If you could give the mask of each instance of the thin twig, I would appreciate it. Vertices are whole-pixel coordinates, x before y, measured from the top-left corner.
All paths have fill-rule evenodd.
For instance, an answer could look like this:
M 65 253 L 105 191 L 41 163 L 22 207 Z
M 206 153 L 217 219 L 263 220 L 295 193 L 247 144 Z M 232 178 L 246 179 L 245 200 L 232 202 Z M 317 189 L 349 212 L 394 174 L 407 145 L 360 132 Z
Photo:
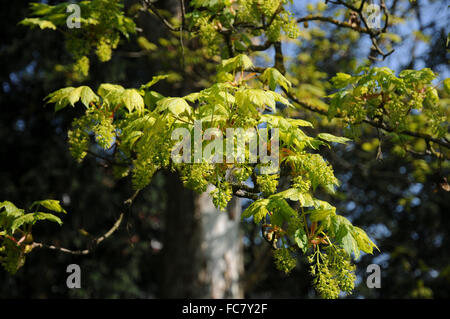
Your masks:
M 359 26 L 354 26 L 354 25 L 344 21 L 340 21 L 332 18 L 318 15 L 310 15 L 297 19 L 298 23 L 310 21 L 319 21 L 331 23 L 340 27 L 348 28 L 352 29 L 361 33 L 369 34 L 370 36 L 371 32 L 370 30 L 366 28 L 362 28 Z
M 34 242 L 32 245 L 32 248 L 44 248 L 52 250 L 56 250 L 61 252 L 70 254 L 75 255 L 86 255 L 91 253 L 93 249 L 76 250 L 72 250 L 65 248 L 52 245 L 43 244 L 43 243 Z M 123 219 L 124 215 L 123 211 L 119 216 L 119 217 L 111 228 L 104 234 L 100 236 L 92 241 L 92 244 L 94 247 L 98 245 L 103 241 L 112 235 L 119 227 Z
M 157 16 L 170 31 L 177 32 L 181 31 L 183 29 L 180 27 L 176 28 L 165 18 L 162 15 L 159 11 L 150 0 L 143 0 L 143 2 L 150 10 L 153 13 Z
M 180 43 L 182 51 L 182 61 L 181 61 L 183 73 L 185 72 L 185 52 L 183 40 L 183 30 L 185 27 L 185 9 L 184 0 L 180 0 L 181 13 L 182 19 L 182 23 L 180 27 Z
M 123 163 L 117 162 L 107 157 L 96 153 L 89 150 L 86 150 L 86 153 L 94 157 L 105 161 L 111 165 L 124 167 L 128 167 L 129 165 L 125 163 Z
M 35 242 L 32 244 L 32 248 L 44 248 L 52 250 L 56 250 L 65 253 L 75 255 L 86 255 L 92 253 L 95 247 L 96 247 L 102 242 L 106 239 L 110 237 L 114 232 L 118 230 L 122 222 L 125 212 L 121 212 L 118 219 L 117 219 L 112 227 L 105 233 L 92 240 L 91 244 L 91 248 L 86 249 L 82 250 L 73 250 L 53 245 L 44 244 L 44 243 Z M 139 194 L 140 190 L 137 190 L 131 197 L 123 202 L 123 204 L 127 210 L 129 210 L 134 201 L 138 194 Z

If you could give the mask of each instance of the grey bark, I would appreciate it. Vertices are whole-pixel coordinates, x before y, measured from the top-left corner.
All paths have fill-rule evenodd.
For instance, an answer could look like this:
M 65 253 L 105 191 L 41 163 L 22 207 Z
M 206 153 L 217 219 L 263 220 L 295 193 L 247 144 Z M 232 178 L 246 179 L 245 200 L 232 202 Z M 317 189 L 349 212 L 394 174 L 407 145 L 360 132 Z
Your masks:
M 163 266 L 164 271 L 161 283 L 161 297 L 166 298 L 243 298 L 241 279 L 243 268 L 243 258 L 242 239 L 240 225 L 240 215 L 241 209 L 239 200 L 233 198 L 229 205 L 226 212 L 221 212 L 216 209 L 207 193 L 198 195 L 184 188 L 175 176 L 171 175 L 167 191 L 175 197 L 169 203 L 165 218 L 165 226 Z

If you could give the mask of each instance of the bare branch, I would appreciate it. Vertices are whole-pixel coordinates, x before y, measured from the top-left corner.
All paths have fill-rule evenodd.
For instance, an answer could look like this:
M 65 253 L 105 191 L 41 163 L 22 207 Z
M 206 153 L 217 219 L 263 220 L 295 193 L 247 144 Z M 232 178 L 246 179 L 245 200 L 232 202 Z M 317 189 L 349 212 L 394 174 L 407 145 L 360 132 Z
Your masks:
M 75 255 L 87 255 L 93 252 L 94 249 L 102 242 L 106 239 L 110 237 L 115 231 L 117 231 L 121 224 L 125 213 L 121 212 L 118 219 L 117 219 L 112 227 L 104 234 L 99 236 L 92 240 L 90 244 L 90 248 L 82 250 L 73 250 L 65 248 L 47 244 L 35 242 L 32 244 L 32 248 L 44 248 L 52 250 L 56 250 L 65 253 Z M 130 208 L 140 191 L 138 189 L 131 197 L 123 202 L 123 205 L 128 209 Z
M 124 167 L 128 167 L 129 165 L 125 163 L 120 163 L 113 160 L 107 157 L 96 153 L 89 150 L 87 150 L 86 153 L 94 157 L 102 160 L 106 162 L 111 165 Z
M 271 47 L 273 44 L 274 43 L 268 40 L 263 44 L 261 45 L 253 45 L 253 44 L 248 47 L 248 50 L 251 51 L 264 51 Z
M 259 194 L 256 190 L 256 189 L 250 187 L 244 184 L 231 184 L 233 192 L 233 196 L 234 195 L 238 197 L 251 199 L 256 200 L 260 198 Z
M 143 0 L 143 3 L 145 7 L 150 9 L 150 11 L 156 15 L 170 31 L 177 32 L 181 31 L 181 27 L 175 27 L 165 18 L 162 15 L 159 11 L 150 0 Z
M 61 252 L 70 254 L 75 255 L 86 255 L 92 252 L 92 249 L 78 250 L 72 250 L 65 248 L 52 245 L 43 244 L 43 243 L 34 242 L 32 245 L 33 248 L 44 248 L 52 250 L 56 250 Z M 111 228 L 104 234 L 97 238 L 92 241 L 92 246 L 94 247 L 98 245 L 103 241 L 112 235 L 119 227 L 123 219 L 124 215 L 123 211 L 119 216 L 119 217 Z
M 328 17 L 317 15 L 310 15 L 297 19 L 298 24 L 299 23 L 309 21 L 319 21 L 331 23 L 340 27 L 348 28 L 352 29 L 361 33 L 369 34 L 370 36 L 371 32 L 370 29 L 366 28 L 361 28 L 360 26 L 356 26 L 353 24 L 346 22 L 337 20 L 330 17 Z
M 378 37 L 381 33 L 385 33 L 387 30 L 389 19 L 389 15 L 384 1 L 381 2 L 381 8 L 385 17 L 385 23 L 384 27 L 380 30 L 375 30 L 371 29 L 367 20 L 363 13 L 364 6 L 367 1 L 363 0 L 358 8 L 342 0 L 328 1 L 334 4 L 340 4 L 358 14 L 359 18 L 364 24 L 364 28 L 360 28 L 360 26 L 353 27 L 351 28 L 361 33 L 366 33 L 370 36 L 373 47 L 373 51 L 381 55 L 383 60 L 388 56 L 394 52 L 394 49 L 386 53 L 382 50 L 378 43 Z M 369 59 L 374 60 L 379 60 L 375 57 L 369 54 Z M 362 29 L 360 31 L 356 29 Z M 347 27 L 342 25 L 340 26 Z

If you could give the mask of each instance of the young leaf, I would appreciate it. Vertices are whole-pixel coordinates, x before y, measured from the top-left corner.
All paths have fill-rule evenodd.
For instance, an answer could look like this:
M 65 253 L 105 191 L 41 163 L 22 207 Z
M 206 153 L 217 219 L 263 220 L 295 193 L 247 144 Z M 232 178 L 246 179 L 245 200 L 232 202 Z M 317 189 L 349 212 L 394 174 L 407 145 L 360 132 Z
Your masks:
M 248 56 L 243 54 L 240 54 L 236 56 L 222 61 L 222 63 L 219 69 L 220 71 L 229 72 L 230 72 L 237 69 L 243 69 L 245 70 L 250 68 L 254 66 L 252 62 Z
M 295 231 L 294 237 L 295 241 L 298 246 L 303 252 L 304 253 L 306 253 L 308 246 L 308 240 L 307 235 L 303 227 L 301 227 Z
M 296 211 L 293 209 L 291 207 L 287 202 L 287 201 L 281 198 L 270 198 L 269 197 L 270 201 L 267 207 L 269 211 L 273 211 L 273 215 L 278 219 L 278 223 L 275 223 L 281 226 L 283 221 L 289 221 L 292 217 L 296 215 Z
M 47 220 L 58 223 L 59 225 L 63 225 L 61 219 L 56 216 L 52 214 L 46 213 L 38 212 L 36 213 L 32 213 L 26 214 L 14 220 L 11 226 L 11 232 L 13 235 L 15 231 L 20 227 L 25 224 L 31 224 L 33 225 L 36 221 L 41 220 Z
M 153 76 L 152 80 L 149 82 L 141 86 L 140 89 L 146 89 L 152 86 L 158 82 L 169 77 L 169 75 L 156 75 L 158 76 Z
M 74 107 L 76 103 L 80 100 L 81 90 L 82 92 L 83 87 L 79 87 L 77 88 L 73 88 L 75 89 L 71 90 L 67 96 L 67 99 L 69 103 L 72 107 Z
M 267 205 L 269 204 L 269 199 L 259 199 L 254 202 L 242 213 L 241 218 L 244 219 L 253 216 L 254 221 L 257 225 L 268 213 Z
M 122 103 L 122 94 L 125 89 L 122 86 L 113 84 L 106 83 L 102 83 L 99 88 L 97 92 L 103 99 L 108 105 L 116 105 Z
M 30 26 L 32 27 L 39 26 L 40 29 L 44 29 L 48 28 L 54 30 L 56 30 L 57 27 L 56 26 L 53 22 L 46 20 L 45 20 L 38 18 L 26 18 L 19 22 L 19 24 L 26 26 Z
M 49 213 L 38 212 L 33 214 L 34 216 L 35 221 L 44 220 L 45 220 L 57 223 L 61 226 L 63 224 L 60 218 L 50 213 Z
M 67 213 L 62 207 L 60 204 L 60 201 L 56 200 L 43 200 L 39 201 L 35 201 L 30 207 L 30 209 L 33 209 L 35 207 L 41 206 L 50 210 L 58 213 L 62 213 L 66 214 Z
M 145 105 L 147 105 L 150 110 L 153 110 L 155 108 L 158 101 L 164 98 L 165 97 L 161 94 L 157 92 L 153 91 L 147 91 L 145 92 L 144 101 Z
M 288 119 L 289 122 L 293 125 L 303 127 L 313 127 L 313 124 L 310 122 L 305 120 L 299 119 Z
M 276 111 L 275 104 L 275 100 L 272 94 L 263 90 L 259 89 L 244 89 L 244 90 L 236 92 L 235 99 L 236 97 L 236 103 L 241 107 L 245 107 L 251 104 L 261 109 L 265 109 L 268 105 L 274 112 Z
M 0 212 L 1 212 L 3 208 L 4 210 L 5 215 L 16 217 L 20 216 L 23 214 L 23 210 L 16 207 L 13 203 L 8 201 L 3 201 L 5 202 L 0 202 Z
M 5 229 L 5 230 L 8 234 L 13 235 L 11 231 L 11 226 L 14 221 L 15 220 L 21 217 L 24 213 L 23 209 L 21 209 L 17 208 L 14 204 L 8 201 L 3 201 L 5 202 L 0 202 L 0 227 Z
M 352 78 L 352 76 L 348 74 L 344 73 L 336 73 L 338 74 L 331 79 L 331 80 L 335 87 L 338 88 L 345 88 L 350 82 Z
M 68 95 L 76 88 L 72 87 L 67 87 L 62 89 L 61 89 L 54 92 L 45 97 L 44 100 L 45 101 L 47 100 L 46 104 L 53 103 L 55 103 L 55 112 L 60 110 L 67 106 L 69 103 Z
M 142 114 L 145 106 L 143 97 L 142 97 L 136 89 L 127 89 L 123 94 L 122 101 L 123 99 L 123 103 L 130 113 L 135 110 L 136 110 L 138 114 Z
M 377 250 L 379 250 L 377 246 L 371 241 L 365 232 L 361 228 L 354 226 L 353 229 L 353 236 L 356 241 L 359 248 L 361 250 L 367 253 L 372 254 L 373 254 L 373 250 L 374 246 Z
M 353 227 L 353 226 L 348 219 L 340 215 L 332 215 L 330 218 L 330 229 L 331 231 L 334 235 L 334 237 L 337 242 L 341 242 L 343 237 L 349 230 L 350 232 Z
M 312 222 L 316 222 L 321 221 L 332 215 L 335 212 L 331 209 L 315 209 L 317 210 L 313 210 L 310 215 L 310 219 Z
M 327 202 L 326 201 L 316 200 L 315 203 L 316 209 L 315 209 L 311 211 L 310 220 L 314 222 L 322 221 L 323 220 L 330 216 L 331 217 L 335 215 L 336 209 L 336 208 L 331 205 Z
M 272 96 L 276 102 L 279 102 L 287 106 L 292 107 L 294 106 L 284 97 L 280 94 L 276 92 L 272 91 L 266 91 L 266 93 L 272 95 Z
M 356 260 L 359 259 L 360 253 L 360 251 L 357 243 L 353 237 L 350 231 L 346 231 L 346 234 L 343 236 L 342 241 L 343 248 L 350 257 L 352 252 L 353 252 Z
M 276 199 L 281 198 L 289 199 L 290 200 L 295 201 L 299 201 L 301 205 L 301 206 L 306 207 L 313 206 L 314 202 L 311 195 L 309 193 L 305 193 L 301 192 L 301 190 L 297 188 L 290 188 L 286 190 L 270 196 L 270 198 Z
M 282 87 L 286 90 L 287 90 L 292 86 L 291 82 L 286 79 L 276 68 L 267 68 L 260 77 L 260 78 L 263 82 L 268 84 L 270 89 L 274 91 L 278 84 Z
M 82 103 L 88 108 L 89 108 L 91 102 L 95 102 L 99 101 L 99 97 L 87 86 L 82 86 L 81 88 L 80 98 Z
M 193 103 L 199 99 L 202 95 L 202 93 L 198 92 L 194 92 L 189 94 L 185 96 L 184 95 L 184 99 L 188 101 Z
M 325 133 L 320 133 L 316 136 L 319 138 L 328 142 L 334 142 L 344 144 L 349 141 L 350 141 L 350 139 L 343 137 L 338 137 L 331 134 Z
M 81 98 L 81 102 L 88 108 L 90 103 L 93 102 L 99 101 L 99 97 L 87 86 L 81 86 L 77 88 L 71 87 L 64 88 L 56 91 L 48 95 L 44 100 L 47 100 L 46 104 L 51 103 L 55 103 L 55 111 L 58 111 L 70 104 L 73 108 Z
M 159 112 L 168 110 L 168 111 L 177 116 L 182 113 L 186 111 L 186 112 L 190 112 L 190 107 L 188 103 L 182 98 L 174 97 L 170 97 L 168 98 L 164 98 L 158 101 L 156 111 Z

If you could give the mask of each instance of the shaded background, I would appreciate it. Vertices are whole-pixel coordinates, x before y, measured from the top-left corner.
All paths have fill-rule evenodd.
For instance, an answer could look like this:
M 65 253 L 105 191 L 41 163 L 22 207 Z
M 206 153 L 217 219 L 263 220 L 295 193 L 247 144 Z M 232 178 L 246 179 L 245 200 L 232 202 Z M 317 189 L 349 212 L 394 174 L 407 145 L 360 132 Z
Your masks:
M 72 63 L 63 46 L 63 36 L 57 32 L 32 30 L 16 24 L 28 14 L 28 1 L 2 1 L 0 6 L 0 201 L 10 200 L 20 207 L 26 207 L 36 200 L 48 198 L 60 199 L 68 212 L 62 228 L 46 223 L 37 227 L 35 236 L 44 242 L 52 242 L 67 247 L 85 247 L 87 240 L 77 232 L 81 227 L 94 234 L 101 234 L 113 224 L 123 200 L 129 197 L 132 188 L 129 180 L 115 180 L 110 170 L 104 169 L 101 161 L 89 157 L 79 165 L 70 156 L 67 144 L 67 131 L 73 118 L 80 114 L 75 108 L 55 114 L 51 107 L 44 108 L 42 100 L 48 93 L 71 84 L 70 74 L 59 72 L 55 66 Z M 437 185 L 442 176 L 448 176 L 448 172 L 435 172 L 417 169 L 412 158 L 397 157 L 388 141 L 383 144 L 383 161 L 376 160 L 376 150 L 369 147 L 378 134 L 368 128 L 363 136 L 347 147 L 336 147 L 324 154 L 332 164 L 342 185 L 337 196 L 331 199 L 341 213 L 366 230 L 382 251 L 372 256 L 364 255 L 358 263 L 358 286 L 350 297 L 379 298 L 450 298 L 450 195 Z M 96 249 L 93 255 L 79 257 L 43 250 L 29 254 L 25 266 L 13 277 L 0 269 L 0 298 L 70 298 L 143 298 L 164 297 L 160 272 L 171 262 L 164 258 L 165 215 L 173 204 L 174 178 L 160 171 L 151 184 L 138 198 L 124 224 L 114 236 Z M 387 1 L 388 6 L 411 18 L 412 25 L 429 36 L 428 44 L 409 36 L 412 30 L 408 26 L 398 27 L 398 34 L 405 34 L 396 51 L 382 64 L 396 69 L 429 67 L 448 76 L 448 55 L 445 47 L 448 31 L 448 11 L 445 1 Z M 141 50 L 134 41 L 123 42 L 111 61 L 101 64 L 92 59 L 90 77 L 84 84 L 96 88 L 101 82 L 118 83 L 126 87 L 135 87 L 147 81 L 157 72 L 180 71 L 179 49 L 175 45 L 162 43 L 157 39 L 167 36 L 166 31 L 156 19 L 147 14 L 140 17 L 138 21 L 148 39 L 158 44 L 158 52 L 142 56 L 128 54 Z M 300 258 L 298 267 L 288 276 L 277 271 L 271 259 L 271 253 L 256 226 L 243 222 L 244 266 L 243 284 L 245 297 L 315 298 L 306 264 Z M 321 50 L 321 44 L 314 41 L 289 45 L 290 67 L 302 77 L 301 68 L 311 64 L 328 79 L 337 72 L 351 72 L 356 62 L 364 59 L 368 53 L 367 39 L 349 39 L 344 37 L 338 41 L 349 44 L 346 51 Z M 156 89 L 168 95 L 177 96 L 202 87 L 201 79 L 209 77 L 213 70 L 195 61 L 186 61 L 191 70 L 188 77 L 177 83 L 160 83 Z M 377 262 L 382 268 L 382 289 L 366 289 L 366 265 Z M 66 265 L 78 263 L 82 270 L 82 289 L 70 290 L 66 287 Z M 327 33 L 321 40 L 336 41 L 333 27 L 325 26 Z M 299 16 L 304 16 L 305 5 L 297 3 L 294 8 Z M 159 7 L 170 6 L 169 2 L 158 1 Z M 339 128 L 330 127 L 336 133 L 342 132 Z M 316 116 L 303 112 L 304 117 Z M 432 158 L 420 158 L 427 163 Z M 307 61 L 301 54 L 310 55 Z M 133 1 L 126 1 L 128 7 Z

